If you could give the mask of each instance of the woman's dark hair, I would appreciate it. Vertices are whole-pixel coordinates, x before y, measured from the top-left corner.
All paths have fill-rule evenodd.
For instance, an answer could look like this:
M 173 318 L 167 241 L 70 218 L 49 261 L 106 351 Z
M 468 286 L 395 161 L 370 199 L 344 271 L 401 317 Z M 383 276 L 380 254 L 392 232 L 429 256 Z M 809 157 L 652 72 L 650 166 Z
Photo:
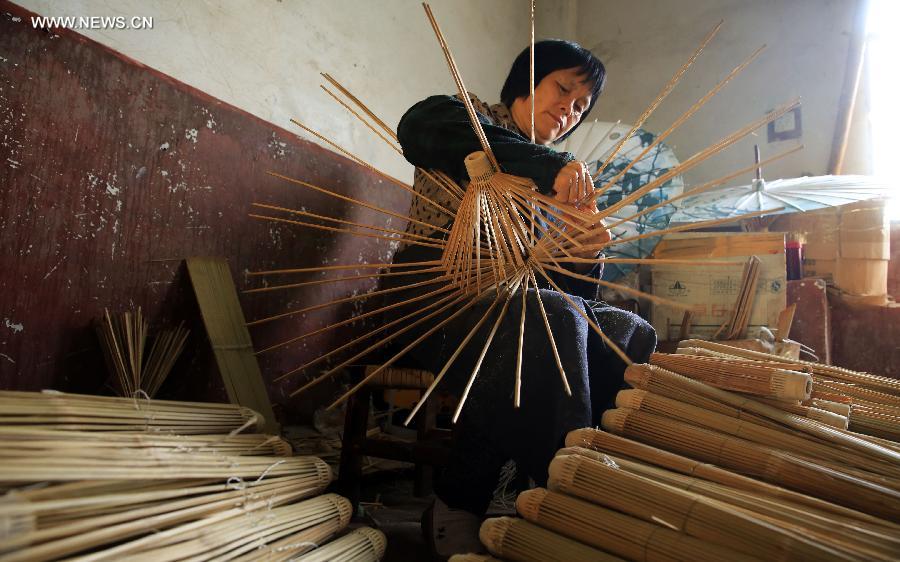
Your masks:
M 605 85 L 606 79 L 606 71 L 601 61 L 588 50 L 573 42 L 559 39 L 537 41 L 534 46 L 535 58 L 535 87 L 548 75 L 554 71 L 578 67 L 580 75 L 584 77 L 585 82 L 592 85 L 590 103 L 578 124 L 557 141 L 561 141 L 577 129 L 591 110 Z M 510 108 L 516 99 L 529 96 L 530 92 L 530 48 L 525 48 L 514 61 L 501 91 L 501 102 Z

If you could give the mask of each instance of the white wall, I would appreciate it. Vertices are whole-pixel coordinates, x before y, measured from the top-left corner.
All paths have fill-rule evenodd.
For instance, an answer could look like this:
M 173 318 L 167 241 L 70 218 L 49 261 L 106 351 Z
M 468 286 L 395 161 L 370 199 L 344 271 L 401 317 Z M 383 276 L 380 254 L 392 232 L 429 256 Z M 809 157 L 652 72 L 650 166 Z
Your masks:
M 42 16 L 153 16 L 153 30 L 82 30 L 83 34 L 138 61 L 286 129 L 307 135 L 288 122 L 292 117 L 311 126 L 369 162 L 398 177 L 411 180 L 412 168 L 319 88 L 321 72 L 329 72 L 365 102 L 391 126 L 395 126 L 405 110 L 415 102 L 434 93 L 455 93 L 455 87 L 419 0 L 244 0 L 240 1 L 126 0 L 16 0 L 20 5 Z M 483 0 L 431 0 L 432 8 L 470 90 L 490 102 L 499 100 L 499 91 L 514 56 L 528 44 L 529 18 L 527 3 L 520 0 Z
M 331 72 L 393 127 L 410 104 L 431 94 L 455 89 L 419 0 L 247 0 L 239 1 L 123 0 L 17 0 L 20 4 L 41 15 L 153 16 L 153 30 L 86 30 L 82 33 L 137 60 L 288 130 L 297 130 L 288 120 L 293 117 L 312 126 L 364 159 L 403 179 L 411 177 L 411 167 L 319 89 L 321 71 Z M 790 98 L 801 96 L 805 150 L 765 169 L 766 178 L 826 173 L 856 0 L 678 0 L 537 0 L 537 38 L 558 37 L 576 39 L 603 59 L 610 74 L 607 88 L 591 118 L 632 122 L 717 21 L 726 19 L 722 31 L 648 123 L 648 130 L 661 131 L 755 48 L 765 43 L 769 49 L 669 140 L 681 160 Z M 528 44 L 528 0 L 432 0 L 433 8 L 470 90 L 494 102 L 513 57 Z M 764 130 L 688 174 L 687 181 L 699 181 L 727 173 L 752 162 L 752 144 L 760 142 L 763 158 L 797 144 L 794 140 L 767 144 Z M 868 161 L 861 155 L 865 136 L 855 127 L 844 173 L 864 172 Z
M 646 125 L 650 131 L 660 132 L 760 45 L 767 44 L 767 51 L 670 138 L 677 155 L 683 160 L 733 130 L 756 119 L 778 105 L 798 96 L 802 99 L 803 138 L 804 150 L 764 169 L 767 179 L 827 173 L 856 0 L 700 0 L 663 2 L 651 0 L 579 0 L 576 39 L 597 54 L 606 64 L 609 74 L 607 89 L 591 117 L 632 123 L 718 20 L 725 19 L 725 26 Z M 796 145 L 797 141 L 767 142 L 765 128 L 755 137 L 748 138 L 686 176 L 690 183 L 714 178 L 752 163 L 754 142 L 759 144 L 764 158 Z M 865 161 L 851 147 L 844 173 L 864 172 Z M 730 183 L 749 183 L 749 176 Z

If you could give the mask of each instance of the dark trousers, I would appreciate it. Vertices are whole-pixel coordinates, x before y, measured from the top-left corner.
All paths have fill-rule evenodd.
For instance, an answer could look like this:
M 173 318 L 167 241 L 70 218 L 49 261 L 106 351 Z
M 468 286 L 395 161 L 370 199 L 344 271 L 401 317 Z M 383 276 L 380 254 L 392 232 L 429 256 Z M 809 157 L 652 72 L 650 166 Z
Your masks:
M 483 515 L 490 502 L 503 465 L 512 458 L 519 469 L 541 485 L 546 485 L 548 466 L 569 430 L 599 425 L 603 411 L 614 406 L 615 395 L 623 386 L 625 364 L 591 328 L 579 309 L 590 318 L 635 362 L 646 362 L 657 344 L 654 329 L 639 316 L 593 300 L 569 294 L 576 307 L 554 290 L 540 289 L 541 298 L 572 394 L 566 395 L 533 287 L 527 296 L 522 375 L 521 408 L 514 408 L 513 399 L 522 298 L 514 295 L 482 363 L 457 425 L 450 464 L 437 476 L 434 491 L 449 506 Z M 419 366 L 438 374 L 472 328 L 482 318 L 495 298 L 492 292 L 478 300 L 476 304 L 409 352 Z M 448 371 L 439 388 L 461 395 L 502 306 L 500 302 Z M 395 256 L 395 262 L 434 259 L 434 254 L 413 248 Z M 395 343 L 404 347 L 451 311 L 400 337 Z M 441 286 L 433 286 L 390 294 L 389 302 L 400 302 Z M 425 301 L 395 309 L 385 321 L 407 314 L 429 302 Z M 388 286 L 413 282 L 407 279 L 388 278 Z

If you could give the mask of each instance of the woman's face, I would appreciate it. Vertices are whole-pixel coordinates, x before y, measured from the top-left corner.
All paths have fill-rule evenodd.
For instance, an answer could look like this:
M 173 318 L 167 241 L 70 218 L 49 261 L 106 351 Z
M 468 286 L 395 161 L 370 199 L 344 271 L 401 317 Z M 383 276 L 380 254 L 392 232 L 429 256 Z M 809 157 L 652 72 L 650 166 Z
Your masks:
M 535 130 L 535 140 L 538 144 L 547 145 L 558 139 L 577 125 L 585 111 L 590 107 L 592 85 L 583 81 L 583 75 L 578 73 L 579 67 L 557 70 L 545 76 L 535 88 L 535 106 L 534 110 Z M 528 135 L 531 127 L 531 106 L 530 95 L 515 100 L 511 109 L 512 116 L 518 127 Z

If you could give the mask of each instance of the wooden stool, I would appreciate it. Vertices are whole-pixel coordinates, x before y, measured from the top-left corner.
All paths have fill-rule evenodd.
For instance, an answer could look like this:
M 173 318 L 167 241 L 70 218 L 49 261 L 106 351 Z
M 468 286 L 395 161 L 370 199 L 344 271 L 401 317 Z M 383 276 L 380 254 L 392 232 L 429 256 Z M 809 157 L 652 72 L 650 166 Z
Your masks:
M 393 389 L 414 389 L 424 392 L 435 379 L 431 372 L 418 369 L 388 367 L 348 399 L 342 445 L 338 485 L 341 494 L 350 500 L 356 513 L 361 493 L 362 457 L 367 456 L 415 463 L 414 493 L 418 498 L 431 493 L 434 467 L 446 464 L 449 454 L 450 431 L 435 428 L 436 408 L 433 399 L 425 403 L 415 420 L 417 435 L 416 441 L 398 441 L 366 437 L 372 392 Z M 359 365 L 350 367 L 353 380 L 358 381 L 378 369 L 380 365 Z

